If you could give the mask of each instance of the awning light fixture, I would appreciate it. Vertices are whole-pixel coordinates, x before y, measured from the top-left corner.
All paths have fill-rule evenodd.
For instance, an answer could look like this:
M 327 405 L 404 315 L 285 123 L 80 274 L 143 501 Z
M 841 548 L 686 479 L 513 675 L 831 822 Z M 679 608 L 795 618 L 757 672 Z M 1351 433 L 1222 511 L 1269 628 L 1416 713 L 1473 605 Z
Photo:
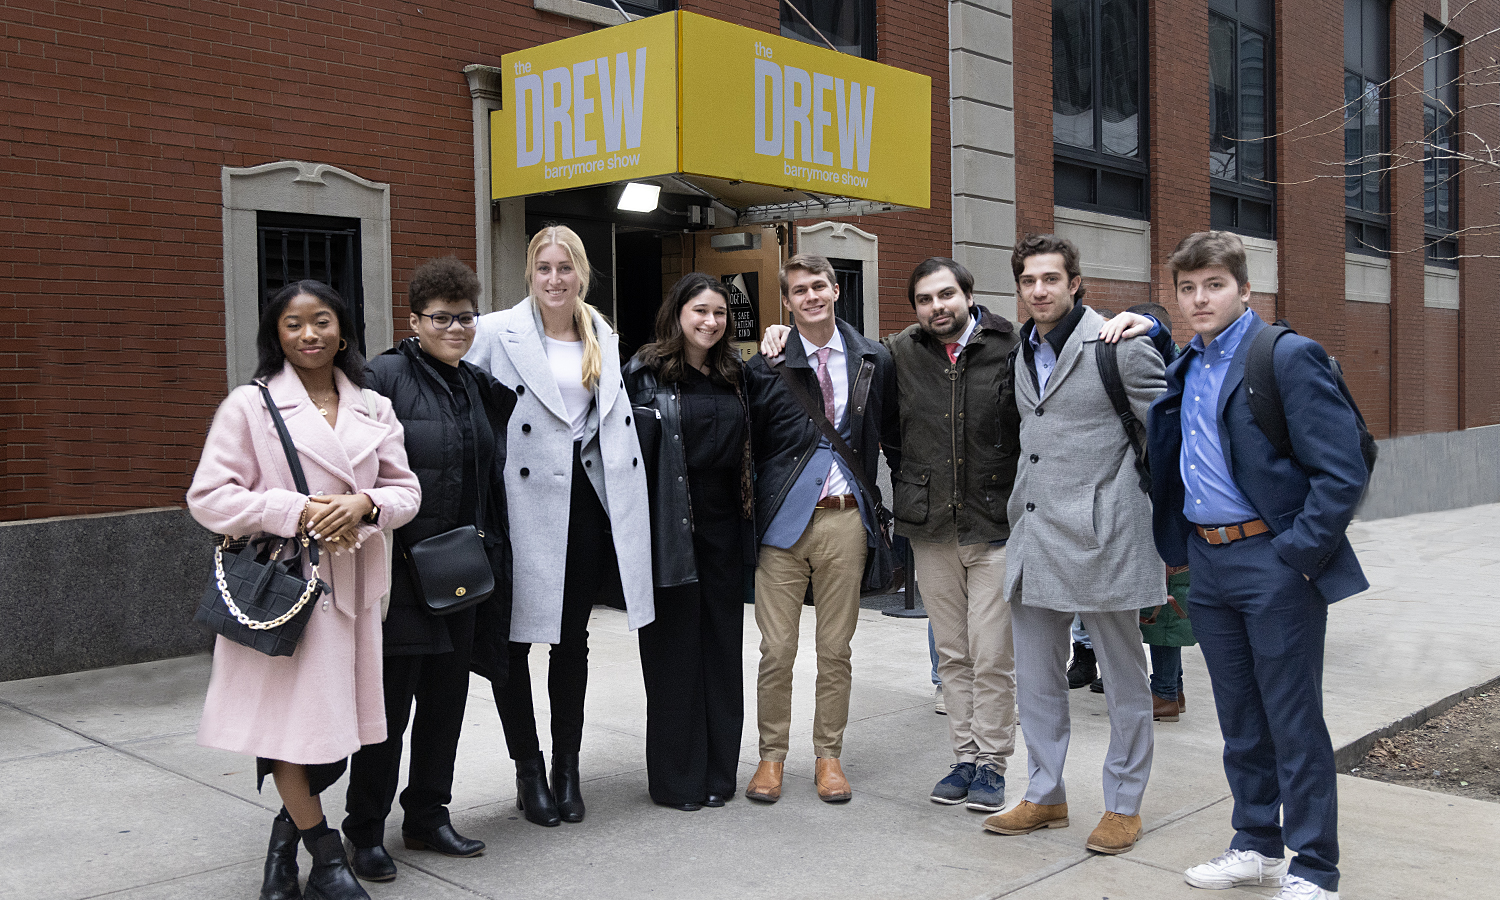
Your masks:
M 651 212 L 657 208 L 661 189 L 659 185 L 639 182 L 628 182 L 625 186 L 617 205 L 619 210 L 638 212 Z

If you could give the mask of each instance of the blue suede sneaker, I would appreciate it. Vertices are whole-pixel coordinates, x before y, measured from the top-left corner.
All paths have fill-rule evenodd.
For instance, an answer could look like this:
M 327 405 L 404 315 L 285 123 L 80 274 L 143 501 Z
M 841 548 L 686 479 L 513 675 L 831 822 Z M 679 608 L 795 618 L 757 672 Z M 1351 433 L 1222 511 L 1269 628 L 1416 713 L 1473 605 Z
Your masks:
M 950 806 L 960 804 L 970 797 L 970 783 L 974 779 L 976 770 L 975 764 L 966 762 L 953 765 L 950 774 L 937 783 L 930 796 L 931 801 Z
M 972 810 L 983 812 L 998 812 L 1003 808 L 1005 779 L 993 767 L 987 765 L 978 767 L 969 786 L 967 800 L 967 807 Z

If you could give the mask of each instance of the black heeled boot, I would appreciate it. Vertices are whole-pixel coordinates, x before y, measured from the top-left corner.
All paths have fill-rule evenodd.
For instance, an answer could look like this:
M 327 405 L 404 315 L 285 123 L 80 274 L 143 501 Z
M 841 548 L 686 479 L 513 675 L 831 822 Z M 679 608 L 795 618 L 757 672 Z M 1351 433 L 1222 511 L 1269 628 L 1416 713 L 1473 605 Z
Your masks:
M 263 883 L 260 894 L 260 900 L 301 900 L 302 896 L 299 886 L 297 854 L 299 832 L 284 807 L 273 821 L 273 826 L 264 869 Z
M 303 900 L 370 900 L 369 896 L 359 883 L 350 867 L 340 834 L 333 829 L 328 829 L 318 837 L 306 837 L 305 842 L 314 860 L 303 895 Z
M 548 788 L 543 756 L 539 751 L 533 758 L 516 761 L 517 808 L 523 812 L 528 821 L 546 827 L 554 827 L 560 825 L 561 820 L 552 795 Z
M 554 753 L 552 759 L 552 792 L 558 812 L 563 820 L 572 823 L 582 822 L 585 814 L 585 806 L 581 796 L 578 753 Z

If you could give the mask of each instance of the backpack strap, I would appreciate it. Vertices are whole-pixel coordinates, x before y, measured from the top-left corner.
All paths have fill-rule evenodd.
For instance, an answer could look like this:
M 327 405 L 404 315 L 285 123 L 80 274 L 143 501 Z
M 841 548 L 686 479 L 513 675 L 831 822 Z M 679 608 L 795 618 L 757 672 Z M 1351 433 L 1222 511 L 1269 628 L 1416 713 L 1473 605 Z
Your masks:
M 1284 408 L 1275 370 L 1274 359 L 1275 344 L 1283 335 L 1296 332 L 1282 324 L 1271 324 L 1262 329 L 1251 342 L 1247 354 L 1244 383 L 1248 392 L 1248 402 L 1255 422 L 1280 456 L 1289 457 L 1293 455 Z
M 1100 340 L 1095 342 L 1096 352 L 1096 362 L 1105 391 L 1115 412 L 1120 419 L 1130 446 L 1135 456 L 1135 466 L 1139 476 L 1140 489 L 1144 492 L 1150 494 L 1151 478 L 1144 447 L 1144 429 L 1132 411 L 1120 371 L 1118 362 L 1117 345 Z

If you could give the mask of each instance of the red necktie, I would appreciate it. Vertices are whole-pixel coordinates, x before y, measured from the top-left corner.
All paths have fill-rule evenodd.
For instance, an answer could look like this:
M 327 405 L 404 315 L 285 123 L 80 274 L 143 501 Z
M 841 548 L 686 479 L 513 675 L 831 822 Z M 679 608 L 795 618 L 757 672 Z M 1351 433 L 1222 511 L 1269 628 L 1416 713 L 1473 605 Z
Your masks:
M 953 342 L 945 344 L 945 349 L 947 353 L 950 363 L 956 363 L 959 354 L 961 350 L 961 344 L 957 342 Z

